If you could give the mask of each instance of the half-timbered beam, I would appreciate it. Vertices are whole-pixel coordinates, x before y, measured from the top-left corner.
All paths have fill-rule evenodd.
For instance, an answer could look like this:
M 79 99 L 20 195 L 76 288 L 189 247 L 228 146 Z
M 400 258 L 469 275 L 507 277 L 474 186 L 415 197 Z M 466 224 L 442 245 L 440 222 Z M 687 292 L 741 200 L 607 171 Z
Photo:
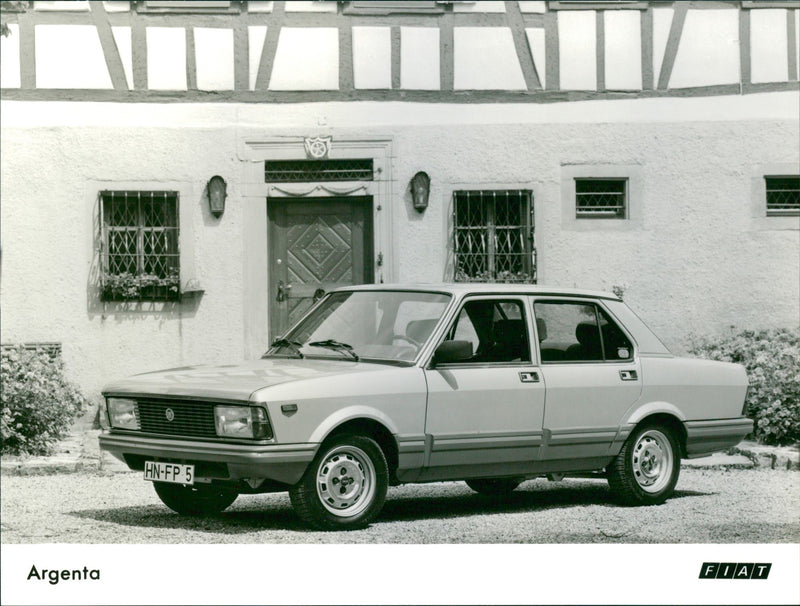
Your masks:
M 661 70 L 659 75 L 657 89 L 664 90 L 668 88 L 686 18 L 689 6 L 689 2 L 676 2 L 674 5 L 674 12 L 663 60 L 661 66 Z
M 114 89 L 117 90 L 128 91 L 128 84 L 125 75 L 121 57 L 115 41 L 103 2 L 90 2 L 91 12 L 99 37 L 108 70 Z

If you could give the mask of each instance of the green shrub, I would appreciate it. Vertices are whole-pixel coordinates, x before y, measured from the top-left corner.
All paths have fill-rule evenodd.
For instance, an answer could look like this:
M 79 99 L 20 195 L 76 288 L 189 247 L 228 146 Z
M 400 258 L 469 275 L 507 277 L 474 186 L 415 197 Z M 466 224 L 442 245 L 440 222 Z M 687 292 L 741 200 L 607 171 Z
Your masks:
M 35 455 L 48 454 L 57 440 L 64 437 L 72 423 L 87 403 L 83 395 L 65 377 L 63 363 L 59 357 L 54 358 L 45 351 L 10 348 L 3 351 L 1 363 L 2 383 L 0 425 L 0 448 L 3 454 L 30 454 Z
M 787 444 L 800 441 L 800 330 L 773 329 L 758 331 L 745 331 L 714 339 L 693 339 L 688 351 L 700 357 L 743 364 L 747 370 L 750 385 L 747 403 L 747 416 L 755 421 L 755 437 L 766 444 Z

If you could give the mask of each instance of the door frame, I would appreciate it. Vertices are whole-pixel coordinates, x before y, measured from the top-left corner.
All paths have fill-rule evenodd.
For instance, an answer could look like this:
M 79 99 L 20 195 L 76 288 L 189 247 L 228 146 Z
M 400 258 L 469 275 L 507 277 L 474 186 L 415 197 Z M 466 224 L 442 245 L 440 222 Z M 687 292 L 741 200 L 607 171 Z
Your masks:
M 360 136 L 353 133 L 326 129 L 311 133 L 273 132 L 267 137 L 262 129 L 241 129 L 237 140 L 241 187 L 229 186 L 229 197 L 241 199 L 240 215 L 243 243 L 242 247 L 243 285 L 242 299 L 244 356 L 249 359 L 261 356 L 274 335 L 269 335 L 269 266 L 267 234 L 267 197 L 323 197 L 372 196 L 373 254 L 374 282 L 395 282 L 400 262 L 394 252 L 394 245 L 391 204 L 395 186 L 392 167 L 393 141 L 391 136 Z M 272 184 L 264 181 L 264 160 L 297 160 L 308 159 L 303 139 L 310 135 L 332 136 L 329 159 L 372 159 L 374 163 L 374 179 L 370 181 L 288 183 Z
M 534 343 L 533 314 L 528 295 L 516 293 L 488 293 L 467 295 L 458 301 L 431 342 L 439 345 L 457 320 L 465 305 L 473 301 L 512 301 L 520 303 L 527 335 L 530 360 L 517 362 L 455 363 L 431 367 L 428 362 L 424 368 L 429 387 L 425 424 L 426 443 L 431 446 L 426 451 L 425 468 L 418 479 L 430 480 L 475 477 L 489 477 L 531 473 L 540 456 L 544 438 L 543 429 L 546 401 L 545 383 L 535 354 Z M 499 413 L 479 392 L 458 383 L 475 379 L 481 374 L 479 384 L 488 381 L 497 386 L 508 380 L 517 391 L 514 403 L 525 400 L 525 406 L 520 406 L 513 424 L 487 431 L 484 422 L 474 424 L 475 412 L 484 407 L 492 417 Z M 435 415 L 441 416 L 437 408 L 456 413 L 462 424 L 456 431 L 442 431 L 440 427 L 432 427 Z M 538 379 L 534 382 L 522 382 L 521 372 L 533 372 Z M 505 414 L 514 413 L 514 406 L 503 403 L 499 407 Z M 453 409 L 448 401 L 457 397 L 458 404 Z M 452 392 L 438 388 L 443 384 L 451 385 Z M 526 423 L 519 424 L 527 412 L 531 413 Z

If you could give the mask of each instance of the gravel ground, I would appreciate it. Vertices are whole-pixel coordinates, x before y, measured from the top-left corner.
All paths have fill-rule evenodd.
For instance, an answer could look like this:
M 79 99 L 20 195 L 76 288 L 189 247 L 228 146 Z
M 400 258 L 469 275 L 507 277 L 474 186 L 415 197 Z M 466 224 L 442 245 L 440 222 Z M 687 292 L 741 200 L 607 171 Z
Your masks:
M 526 482 L 505 501 L 497 501 L 475 494 L 462 483 L 440 483 L 390 488 L 387 502 L 378 520 L 365 530 L 346 532 L 318 532 L 307 530 L 294 515 L 286 494 L 242 496 L 223 514 L 203 519 L 182 518 L 161 505 L 151 486 L 136 473 L 2 477 L 1 543 L 793 543 L 800 542 L 800 522 L 797 505 L 800 501 L 800 473 L 774 470 L 683 469 L 675 496 L 660 507 L 619 507 L 613 502 L 605 481 L 592 479 L 569 479 L 556 483 L 541 479 Z

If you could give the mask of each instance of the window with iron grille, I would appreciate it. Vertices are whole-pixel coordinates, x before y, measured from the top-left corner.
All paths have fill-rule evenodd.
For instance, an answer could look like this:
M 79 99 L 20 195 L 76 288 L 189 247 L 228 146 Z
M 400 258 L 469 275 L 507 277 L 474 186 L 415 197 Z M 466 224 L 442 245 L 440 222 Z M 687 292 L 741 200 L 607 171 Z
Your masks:
M 536 273 L 533 214 L 531 191 L 519 190 L 501 190 L 497 191 L 454 191 L 454 261 L 456 281 L 536 283 Z
M 326 160 L 271 160 L 265 161 L 265 181 L 274 183 L 279 182 L 348 181 L 354 181 L 373 180 L 373 159 L 328 159 Z
M 800 215 L 800 176 L 771 176 L 765 177 L 766 185 L 766 200 L 767 216 L 796 216 Z
M 180 297 L 179 268 L 179 252 L 178 193 L 173 191 L 102 191 L 100 195 L 100 203 L 102 238 L 102 277 L 101 292 L 104 300 L 174 300 Z
M 576 207 L 576 218 L 617 219 L 625 219 L 627 215 L 626 208 L 627 204 L 627 179 L 621 178 L 575 178 Z

